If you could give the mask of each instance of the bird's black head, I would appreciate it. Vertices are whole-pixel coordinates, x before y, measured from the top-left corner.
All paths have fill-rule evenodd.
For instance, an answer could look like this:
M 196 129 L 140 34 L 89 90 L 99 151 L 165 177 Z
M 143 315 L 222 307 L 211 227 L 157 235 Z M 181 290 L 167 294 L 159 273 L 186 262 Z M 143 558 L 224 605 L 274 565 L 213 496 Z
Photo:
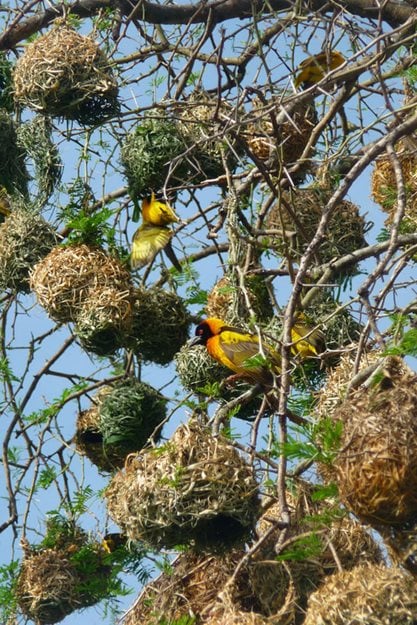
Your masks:
M 215 335 L 214 334 L 213 330 L 210 326 L 209 320 L 207 320 L 202 322 L 196 327 L 195 332 L 195 337 L 189 341 L 188 345 L 190 346 L 197 345 L 201 345 L 205 346 L 209 338 Z

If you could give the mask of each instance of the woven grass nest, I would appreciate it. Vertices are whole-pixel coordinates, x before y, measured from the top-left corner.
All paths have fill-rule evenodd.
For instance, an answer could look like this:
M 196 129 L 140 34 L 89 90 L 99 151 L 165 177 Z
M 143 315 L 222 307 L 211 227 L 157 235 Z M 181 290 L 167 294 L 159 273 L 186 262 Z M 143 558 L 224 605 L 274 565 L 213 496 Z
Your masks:
M 287 493 L 290 515 L 290 526 L 285 534 L 283 550 L 278 560 L 275 547 L 282 538 L 282 530 L 276 525 L 281 519 L 280 508 L 277 502 L 268 507 L 258 522 L 256 534 L 260 537 L 269 532 L 269 536 L 254 556 L 249 568 L 250 586 L 260 605 L 260 612 L 266 616 L 280 617 L 283 622 L 300 622 L 309 596 L 322 582 L 325 577 L 337 571 L 339 566 L 347 571 L 363 561 L 378 563 L 383 560 L 379 547 L 361 525 L 348 518 L 332 501 L 314 502 L 312 488 L 300 483 L 295 492 Z
M 123 291 L 118 286 L 98 286 L 89 290 L 88 296 L 78 310 L 74 332 L 80 343 L 87 351 L 92 352 L 100 356 L 110 355 L 120 348 L 124 346 L 132 328 L 133 320 L 132 291 L 126 280 L 126 287 Z
M 222 406 L 238 397 L 251 388 L 249 384 L 242 382 L 231 387 L 222 384 L 231 374 L 230 370 L 216 362 L 208 353 L 205 347 L 200 345 L 190 346 L 186 344 L 176 353 L 174 360 L 176 369 L 180 382 L 187 391 L 200 395 L 204 395 L 211 398 Z M 246 403 L 242 403 L 238 408 L 233 408 L 233 416 L 245 420 L 253 420 L 261 407 L 263 394 L 258 395 Z M 269 412 L 265 410 L 264 416 L 268 416 Z
M 126 303 L 131 301 L 132 290 L 130 274 L 118 259 L 110 256 L 100 248 L 81 244 L 56 247 L 40 262 L 33 269 L 30 280 L 31 288 L 34 292 L 40 305 L 44 308 L 52 319 L 59 322 L 77 321 L 78 317 L 90 295 L 100 289 L 108 288 L 116 290 L 121 295 L 117 305 L 121 308 L 120 319 L 125 317 Z
M 147 196 L 150 189 L 159 190 L 167 184 L 169 186 L 183 184 L 188 180 L 189 163 L 186 157 L 181 157 L 187 150 L 187 146 L 184 140 L 176 122 L 161 111 L 156 111 L 147 117 L 126 136 L 121 147 L 121 163 L 128 182 L 129 192 L 134 201 Z M 178 159 L 174 165 L 174 159 Z
M 206 313 L 207 317 L 216 317 L 224 320 L 230 323 L 238 323 L 241 325 L 243 319 L 247 321 L 252 317 L 252 313 L 248 308 L 242 289 L 236 282 L 232 276 L 223 276 L 214 286 L 209 293 L 207 298 Z M 264 280 L 258 276 L 250 276 L 245 279 L 245 286 L 252 310 L 258 321 L 264 322 L 270 319 L 274 313 L 272 304 L 270 294 Z
M 109 596 L 112 572 L 108 562 L 100 544 L 89 539 L 86 533 L 75 528 L 70 531 L 67 529 L 54 527 L 47 530 L 47 534 L 42 544 L 26 552 L 18 576 L 15 592 L 18 605 L 22 613 L 40 625 L 46 625 L 58 622 L 73 611 L 93 605 L 105 597 Z
M 282 255 L 297 260 L 301 258 L 315 234 L 325 206 L 333 191 L 324 188 L 312 187 L 305 189 L 295 189 L 290 192 L 283 192 L 281 202 L 274 204 L 268 214 L 265 223 L 265 229 L 275 231 L 265 239 L 267 247 L 275 247 Z M 315 264 L 323 264 L 350 253 L 367 245 L 365 234 L 369 226 L 359 212 L 359 207 L 346 200 L 341 200 L 328 224 L 326 235 L 317 250 L 314 259 Z M 356 265 L 354 264 L 342 269 L 336 274 L 340 277 L 344 277 L 355 273 Z
M 17 132 L 17 128 L 7 110 L 0 108 L 0 187 L 4 187 L 10 195 L 17 194 L 27 195 L 27 190 L 29 177 L 25 163 L 26 152 L 18 140 Z
M 414 625 L 417 611 L 417 596 L 414 578 L 399 568 L 388 568 L 384 566 L 366 563 L 349 571 L 344 571 L 331 576 L 325 582 L 317 591 L 310 596 L 308 607 L 303 625 L 345 625 L 349 624 L 390 625 Z
M 362 520 L 374 526 L 387 525 L 400 525 L 414 521 L 417 513 L 417 375 L 409 370 L 404 370 L 403 361 L 397 357 L 389 357 L 385 362 L 384 369 L 374 376 L 374 384 L 357 390 L 334 413 L 334 419 L 341 420 L 343 424 L 341 447 L 335 461 L 340 497 L 344 504 Z
M 217 596 L 230 580 L 235 570 L 237 565 L 244 555 L 243 551 L 233 550 L 224 554 L 196 554 L 192 552 L 185 553 L 178 556 L 169 572 L 164 572 L 154 581 L 147 585 L 132 609 L 123 620 L 123 625 L 152 625 L 175 622 L 188 617 L 195 618 L 197 622 L 205 622 L 203 615 L 209 605 L 215 601 Z M 236 605 L 252 606 L 256 600 L 250 593 L 247 574 L 247 566 L 244 565 L 231 585 L 229 593 Z
M 189 335 L 190 317 L 182 299 L 173 292 L 169 292 L 156 287 L 146 289 L 140 287 L 134 291 L 133 316 L 133 322 L 127 345 L 145 361 L 149 361 L 162 365 L 170 363 L 178 351 L 185 343 Z
M 252 469 L 226 438 L 214 437 L 207 428 L 194 421 L 180 426 L 169 441 L 160 448 L 128 456 L 124 470 L 115 475 L 105 493 L 109 514 L 130 538 L 140 540 L 156 548 L 187 544 L 199 549 L 223 547 L 242 539 L 251 532 L 258 506 L 258 488 Z
M 225 164 L 232 173 L 235 169 L 238 162 L 236 151 L 236 142 L 227 130 L 228 125 L 233 121 L 233 109 L 227 102 L 204 92 L 194 94 L 184 102 L 176 103 L 174 113 L 178 120 L 178 127 L 186 143 L 192 150 L 189 156 L 191 167 L 195 172 L 196 179 L 215 178 L 225 174 Z
M 106 55 L 91 38 L 79 34 L 72 28 L 64 24 L 59 24 L 27 46 L 24 53 L 17 61 L 14 72 L 14 95 L 16 101 L 42 113 L 71 120 L 75 120 L 82 124 L 98 124 L 120 110 L 117 99 L 118 87 Z
M 38 212 L 25 207 L 24 202 L 11 202 L 11 213 L 0 226 L 0 288 L 19 292 L 28 293 L 30 289 L 29 282 L 29 275 L 34 265 L 43 259 L 57 243 L 57 238 L 54 230 L 43 218 Z
M 301 156 L 307 144 L 317 119 L 316 111 L 310 103 L 298 103 L 291 107 L 291 112 L 282 116 L 283 109 L 287 107 L 283 103 L 283 95 L 278 95 L 263 103 L 257 97 L 252 102 L 251 120 L 242 134 L 250 151 L 261 161 L 265 164 L 274 163 L 272 164 L 282 163 L 287 166 L 291 163 L 295 163 Z

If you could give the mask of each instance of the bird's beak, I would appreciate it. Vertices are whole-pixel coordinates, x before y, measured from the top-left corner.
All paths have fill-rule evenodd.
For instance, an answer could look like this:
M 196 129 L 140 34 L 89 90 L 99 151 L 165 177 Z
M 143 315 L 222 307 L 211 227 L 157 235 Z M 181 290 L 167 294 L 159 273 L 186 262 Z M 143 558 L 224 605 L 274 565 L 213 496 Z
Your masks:
M 195 336 L 187 341 L 186 345 L 188 346 L 186 347 L 191 347 L 197 345 L 203 345 L 202 338 L 201 336 Z

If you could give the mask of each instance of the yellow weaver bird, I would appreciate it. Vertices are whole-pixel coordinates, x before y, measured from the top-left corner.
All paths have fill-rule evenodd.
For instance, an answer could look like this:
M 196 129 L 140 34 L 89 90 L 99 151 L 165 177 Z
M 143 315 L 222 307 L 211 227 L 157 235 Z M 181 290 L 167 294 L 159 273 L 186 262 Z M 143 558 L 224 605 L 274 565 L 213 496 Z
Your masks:
M 295 356 L 299 356 L 301 360 L 316 357 L 324 350 L 325 337 L 322 331 L 318 328 L 313 328 L 308 322 L 304 313 L 300 312 L 297 316 L 294 324 L 291 330 L 291 339 L 294 344 L 291 349 L 292 352 Z
M 344 55 L 337 51 L 330 51 L 328 52 L 323 52 L 305 59 L 299 66 L 297 71 L 299 72 L 296 77 L 294 83 L 296 87 L 302 85 L 305 89 L 317 83 L 329 72 L 342 65 L 345 61 Z
M 155 257 L 157 253 L 163 250 L 179 273 L 182 271 L 181 265 L 176 257 L 171 244 L 173 233 L 168 225 L 180 220 L 173 210 L 168 204 L 156 199 L 153 191 L 151 197 L 143 200 L 142 205 L 142 224 L 133 235 L 130 262 L 132 269 L 139 269 L 150 263 Z

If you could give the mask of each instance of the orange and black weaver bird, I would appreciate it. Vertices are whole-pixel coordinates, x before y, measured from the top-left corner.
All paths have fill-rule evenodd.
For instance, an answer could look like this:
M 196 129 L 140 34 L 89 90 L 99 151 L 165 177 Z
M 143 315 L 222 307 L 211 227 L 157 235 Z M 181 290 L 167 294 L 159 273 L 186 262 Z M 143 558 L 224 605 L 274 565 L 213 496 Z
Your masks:
M 274 377 L 281 373 L 281 360 L 279 354 L 269 345 L 260 341 L 258 336 L 232 326 L 217 318 L 208 318 L 197 326 L 195 333 L 195 338 L 190 340 L 189 345 L 205 345 L 210 356 L 242 378 L 265 387 L 273 387 Z

